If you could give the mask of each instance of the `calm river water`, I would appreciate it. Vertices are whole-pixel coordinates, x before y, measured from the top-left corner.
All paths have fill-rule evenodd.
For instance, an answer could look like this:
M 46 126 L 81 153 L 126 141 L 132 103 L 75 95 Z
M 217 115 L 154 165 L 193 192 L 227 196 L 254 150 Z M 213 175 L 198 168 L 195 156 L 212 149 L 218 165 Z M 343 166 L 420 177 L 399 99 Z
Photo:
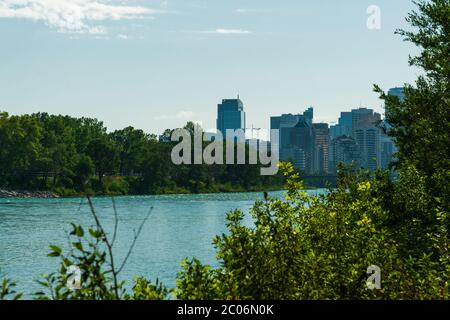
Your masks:
M 115 254 L 119 262 L 124 257 L 133 239 L 134 232 L 152 206 L 153 210 L 120 277 L 130 285 L 135 275 L 140 275 L 153 279 L 158 278 L 170 287 L 174 287 L 176 275 L 180 270 L 180 262 L 186 257 L 196 257 L 206 264 L 217 265 L 215 258 L 215 251 L 211 243 L 214 236 L 226 232 L 226 213 L 233 209 L 238 208 L 248 213 L 255 200 L 262 197 L 262 193 L 241 193 L 237 194 L 181 195 L 146 196 L 140 197 L 129 196 L 116 198 L 119 218 L 118 234 L 115 247 Z M 66 249 L 68 245 L 68 233 L 71 229 L 70 222 L 81 224 L 85 229 L 94 223 L 85 199 L 77 198 L 63 199 L 0 199 L 0 278 L 6 275 L 17 283 L 18 289 L 30 293 L 43 289 L 35 282 L 42 274 L 54 272 L 60 260 L 47 257 L 49 244 L 54 244 Z M 111 198 L 94 198 L 94 204 L 106 230 L 113 231 L 114 214 Z M 247 213 L 245 223 L 251 225 L 251 218 Z M 270 196 L 281 196 L 283 192 L 272 192 Z M 310 193 L 318 193 L 322 190 L 315 190 Z

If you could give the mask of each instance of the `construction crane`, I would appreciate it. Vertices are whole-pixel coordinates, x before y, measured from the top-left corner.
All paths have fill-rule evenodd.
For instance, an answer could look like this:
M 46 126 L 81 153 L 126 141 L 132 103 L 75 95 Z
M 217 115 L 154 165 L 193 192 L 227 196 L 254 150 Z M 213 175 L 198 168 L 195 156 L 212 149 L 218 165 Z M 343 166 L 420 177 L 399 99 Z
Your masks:
M 254 131 L 257 131 L 257 140 L 259 140 L 259 133 L 261 129 L 262 131 L 262 128 L 255 128 L 253 124 L 251 128 L 246 128 L 246 130 L 251 130 L 251 138 L 253 141 L 254 137 Z

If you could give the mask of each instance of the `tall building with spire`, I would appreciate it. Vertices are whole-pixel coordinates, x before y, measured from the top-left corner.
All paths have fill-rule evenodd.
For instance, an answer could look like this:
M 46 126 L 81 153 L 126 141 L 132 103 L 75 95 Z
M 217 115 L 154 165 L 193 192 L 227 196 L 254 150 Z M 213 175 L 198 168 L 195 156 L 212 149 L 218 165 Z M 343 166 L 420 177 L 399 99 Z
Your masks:
M 221 104 L 218 104 L 217 119 L 217 130 L 221 132 L 224 136 L 227 129 L 235 130 L 240 129 L 245 130 L 246 126 L 246 115 L 244 109 L 244 105 L 238 95 L 238 99 L 223 99 Z

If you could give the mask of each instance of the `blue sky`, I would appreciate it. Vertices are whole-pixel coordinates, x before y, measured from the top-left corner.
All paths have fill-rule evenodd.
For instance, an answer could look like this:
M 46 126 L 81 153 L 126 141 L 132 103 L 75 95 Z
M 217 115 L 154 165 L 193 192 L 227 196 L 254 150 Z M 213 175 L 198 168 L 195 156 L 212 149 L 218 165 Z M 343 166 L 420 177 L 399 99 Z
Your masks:
M 382 110 L 382 103 L 372 91 L 372 84 L 377 83 L 385 89 L 415 80 L 418 71 L 407 66 L 408 54 L 413 54 L 416 49 L 393 33 L 397 27 L 407 27 L 403 17 L 414 8 L 410 0 L 317 0 L 313 1 L 287 0 L 274 1 L 258 0 L 170 0 L 166 1 L 62 0 L 0 0 L 0 109 L 15 115 L 39 111 L 100 118 L 112 130 L 130 125 L 154 133 L 179 126 L 189 120 L 201 121 L 204 128 L 215 128 L 217 103 L 223 98 L 235 97 L 239 93 L 245 105 L 248 126 L 268 128 L 270 115 L 302 112 L 309 105 L 315 106 L 315 118 L 319 123 L 336 121 L 341 111 L 361 106 Z M 377 5 L 381 10 L 381 30 L 369 30 L 365 24 L 369 16 L 366 11 L 369 5 Z

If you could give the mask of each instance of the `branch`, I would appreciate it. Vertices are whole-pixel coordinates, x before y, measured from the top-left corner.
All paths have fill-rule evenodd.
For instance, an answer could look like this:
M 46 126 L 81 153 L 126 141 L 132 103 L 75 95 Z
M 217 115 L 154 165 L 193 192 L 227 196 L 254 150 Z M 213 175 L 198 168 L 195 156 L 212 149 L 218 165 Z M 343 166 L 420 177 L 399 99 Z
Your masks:
M 149 211 L 144 219 L 140 225 L 137 232 L 135 233 L 133 241 L 129 249 L 125 258 L 117 272 L 118 273 L 120 273 L 125 265 L 128 259 L 132 252 L 138 238 L 142 230 L 144 225 L 150 216 L 153 210 L 153 207 L 150 207 Z
M 114 212 L 114 230 L 112 242 L 111 241 L 111 246 L 113 246 L 115 242 L 117 233 L 118 225 L 118 217 L 116 203 L 114 197 L 112 197 L 112 200 Z
M 114 259 L 112 250 L 112 246 L 108 239 L 105 231 L 101 224 L 97 215 L 94 208 L 91 197 L 87 195 L 87 197 L 91 212 L 93 216 L 97 226 L 99 228 L 103 235 L 103 240 L 107 247 L 109 256 L 110 258 L 111 271 L 113 275 L 114 287 L 114 291 L 117 299 L 119 299 L 118 286 L 118 281 L 117 276 L 118 272 L 115 270 Z

